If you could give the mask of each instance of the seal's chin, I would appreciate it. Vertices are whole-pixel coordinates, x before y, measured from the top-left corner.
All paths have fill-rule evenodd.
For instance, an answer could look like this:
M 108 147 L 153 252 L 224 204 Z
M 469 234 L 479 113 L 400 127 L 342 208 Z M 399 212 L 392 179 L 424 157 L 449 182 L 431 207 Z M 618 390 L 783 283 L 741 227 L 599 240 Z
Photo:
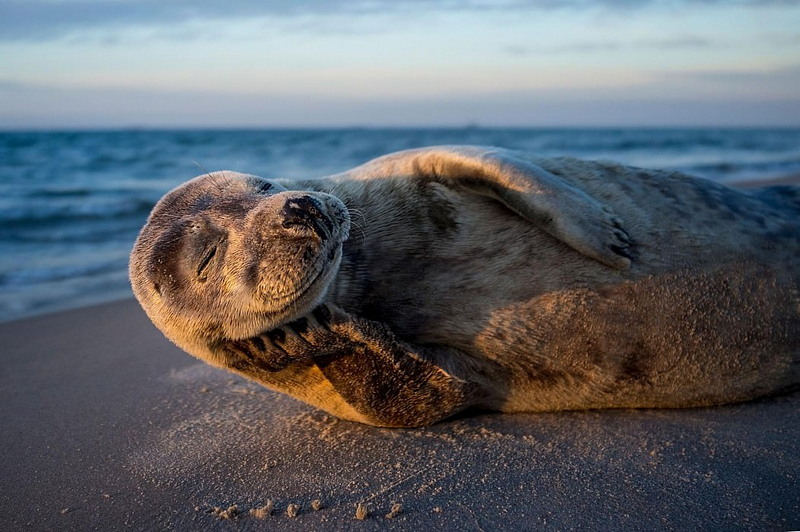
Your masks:
M 282 294 L 277 298 L 272 290 L 275 284 L 274 270 L 266 269 L 256 290 L 256 302 L 249 312 L 242 312 L 238 309 L 229 308 L 221 314 L 224 316 L 221 325 L 224 337 L 231 340 L 236 340 L 250 338 L 282 326 L 307 314 L 323 303 L 333 284 L 341 264 L 343 241 L 332 241 L 320 249 L 315 261 L 304 269 L 305 275 L 292 283 L 295 287 L 291 292 Z
M 296 319 L 306 314 L 318 306 L 327 295 L 341 264 L 342 252 L 342 242 L 334 245 L 328 245 L 321 251 L 313 268 L 309 268 L 308 274 L 303 282 L 299 284 L 298 289 L 282 303 L 282 307 L 275 314 L 279 317 L 271 328 L 283 325 Z

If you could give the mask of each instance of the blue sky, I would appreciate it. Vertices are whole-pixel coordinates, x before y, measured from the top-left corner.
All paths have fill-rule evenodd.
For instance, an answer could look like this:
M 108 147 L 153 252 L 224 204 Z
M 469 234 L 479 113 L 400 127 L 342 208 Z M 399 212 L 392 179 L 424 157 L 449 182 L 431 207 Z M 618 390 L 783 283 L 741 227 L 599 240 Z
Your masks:
M 469 124 L 527 126 L 800 125 L 800 0 L 404 0 L 382 1 L 340 0 L 134 0 L 0 0 L 0 128 L 255 126 L 460 126 Z

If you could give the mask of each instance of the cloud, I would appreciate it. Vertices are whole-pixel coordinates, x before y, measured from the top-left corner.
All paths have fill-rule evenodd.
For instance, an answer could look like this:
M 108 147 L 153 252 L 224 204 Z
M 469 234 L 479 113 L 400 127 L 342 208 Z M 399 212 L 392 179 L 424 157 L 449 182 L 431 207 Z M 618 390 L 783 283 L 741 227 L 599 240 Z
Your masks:
M 657 39 L 640 39 L 627 42 L 619 41 L 591 42 L 579 42 L 556 46 L 546 47 L 530 47 L 513 45 L 502 48 L 505 53 L 516 56 L 525 56 L 544 53 L 581 53 L 610 52 L 628 50 L 640 50 L 644 49 L 655 50 L 682 49 L 695 49 L 712 47 L 715 43 L 708 39 L 696 36 L 684 36 L 675 38 Z
M 723 88 L 727 90 L 738 90 L 745 94 L 761 94 L 773 92 L 783 94 L 796 94 L 796 87 L 800 86 L 800 65 L 791 65 L 787 67 L 758 70 L 729 70 L 673 71 L 656 75 L 663 81 L 668 81 L 685 86 L 703 84 L 709 87 Z
M 57 38 L 80 30 L 93 29 L 105 29 L 136 26 L 163 26 L 197 20 L 231 19 L 253 17 L 290 17 L 308 13 L 324 15 L 331 13 L 357 13 L 367 9 L 369 4 L 365 2 L 347 2 L 343 0 L 305 0 L 299 1 L 265 0 L 261 1 L 253 0 L 144 0 L 126 1 L 104 0 L 5 0 L 0 8 L 0 40 L 37 40 Z
M 90 30 L 112 30 L 120 28 L 140 26 L 166 26 L 201 20 L 227 20 L 247 18 L 286 18 L 307 15 L 322 17 L 333 15 L 356 16 L 385 13 L 407 13 L 417 11 L 520 11 L 566 9 L 579 10 L 603 8 L 614 10 L 635 10 L 665 6 L 718 4 L 722 6 L 740 5 L 757 7 L 799 5 L 800 0 L 679 0 L 675 2 L 664 2 L 660 0 L 396 0 L 392 1 L 372 0 L 121 0 L 0 0 L 0 40 L 35 41 L 56 39 L 75 32 Z

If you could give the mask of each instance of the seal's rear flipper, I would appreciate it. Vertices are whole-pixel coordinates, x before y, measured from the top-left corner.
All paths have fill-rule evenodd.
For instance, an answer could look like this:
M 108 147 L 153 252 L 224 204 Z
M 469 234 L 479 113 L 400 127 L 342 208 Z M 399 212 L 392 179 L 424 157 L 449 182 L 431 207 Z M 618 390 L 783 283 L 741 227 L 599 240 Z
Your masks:
M 399 152 L 376 159 L 348 173 L 349 177 L 377 178 L 406 176 L 432 180 L 453 188 L 465 190 L 494 198 L 524 218 L 581 253 L 613 268 L 625 269 L 630 266 L 630 239 L 621 222 L 608 208 L 578 188 L 531 162 L 521 158 L 512 151 L 496 148 L 473 146 L 443 146 Z

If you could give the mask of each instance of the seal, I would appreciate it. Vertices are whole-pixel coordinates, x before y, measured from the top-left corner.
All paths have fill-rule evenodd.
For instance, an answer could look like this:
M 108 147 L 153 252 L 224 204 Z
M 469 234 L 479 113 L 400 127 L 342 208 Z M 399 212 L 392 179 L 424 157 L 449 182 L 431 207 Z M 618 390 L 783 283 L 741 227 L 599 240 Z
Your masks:
M 469 408 L 507 412 L 632 407 L 694 407 L 742 401 L 788 390 L 800 384 L 800 189 L 787 186 L 742 191 L 679 173 L 565 158 L 544 159 L 526 153 L 486 147 L 444 146 L 393 153 L 341 174 L 299 181 L 274 180 L 232 172 L 215 172 L 192 179 L 170 192 L 156 204 L 132 251 L 129 271 L 134 293 L 152 322 L 171 340 L 192 355 L 349 420 L 380 426 L 407 427 L 431 424 Z

